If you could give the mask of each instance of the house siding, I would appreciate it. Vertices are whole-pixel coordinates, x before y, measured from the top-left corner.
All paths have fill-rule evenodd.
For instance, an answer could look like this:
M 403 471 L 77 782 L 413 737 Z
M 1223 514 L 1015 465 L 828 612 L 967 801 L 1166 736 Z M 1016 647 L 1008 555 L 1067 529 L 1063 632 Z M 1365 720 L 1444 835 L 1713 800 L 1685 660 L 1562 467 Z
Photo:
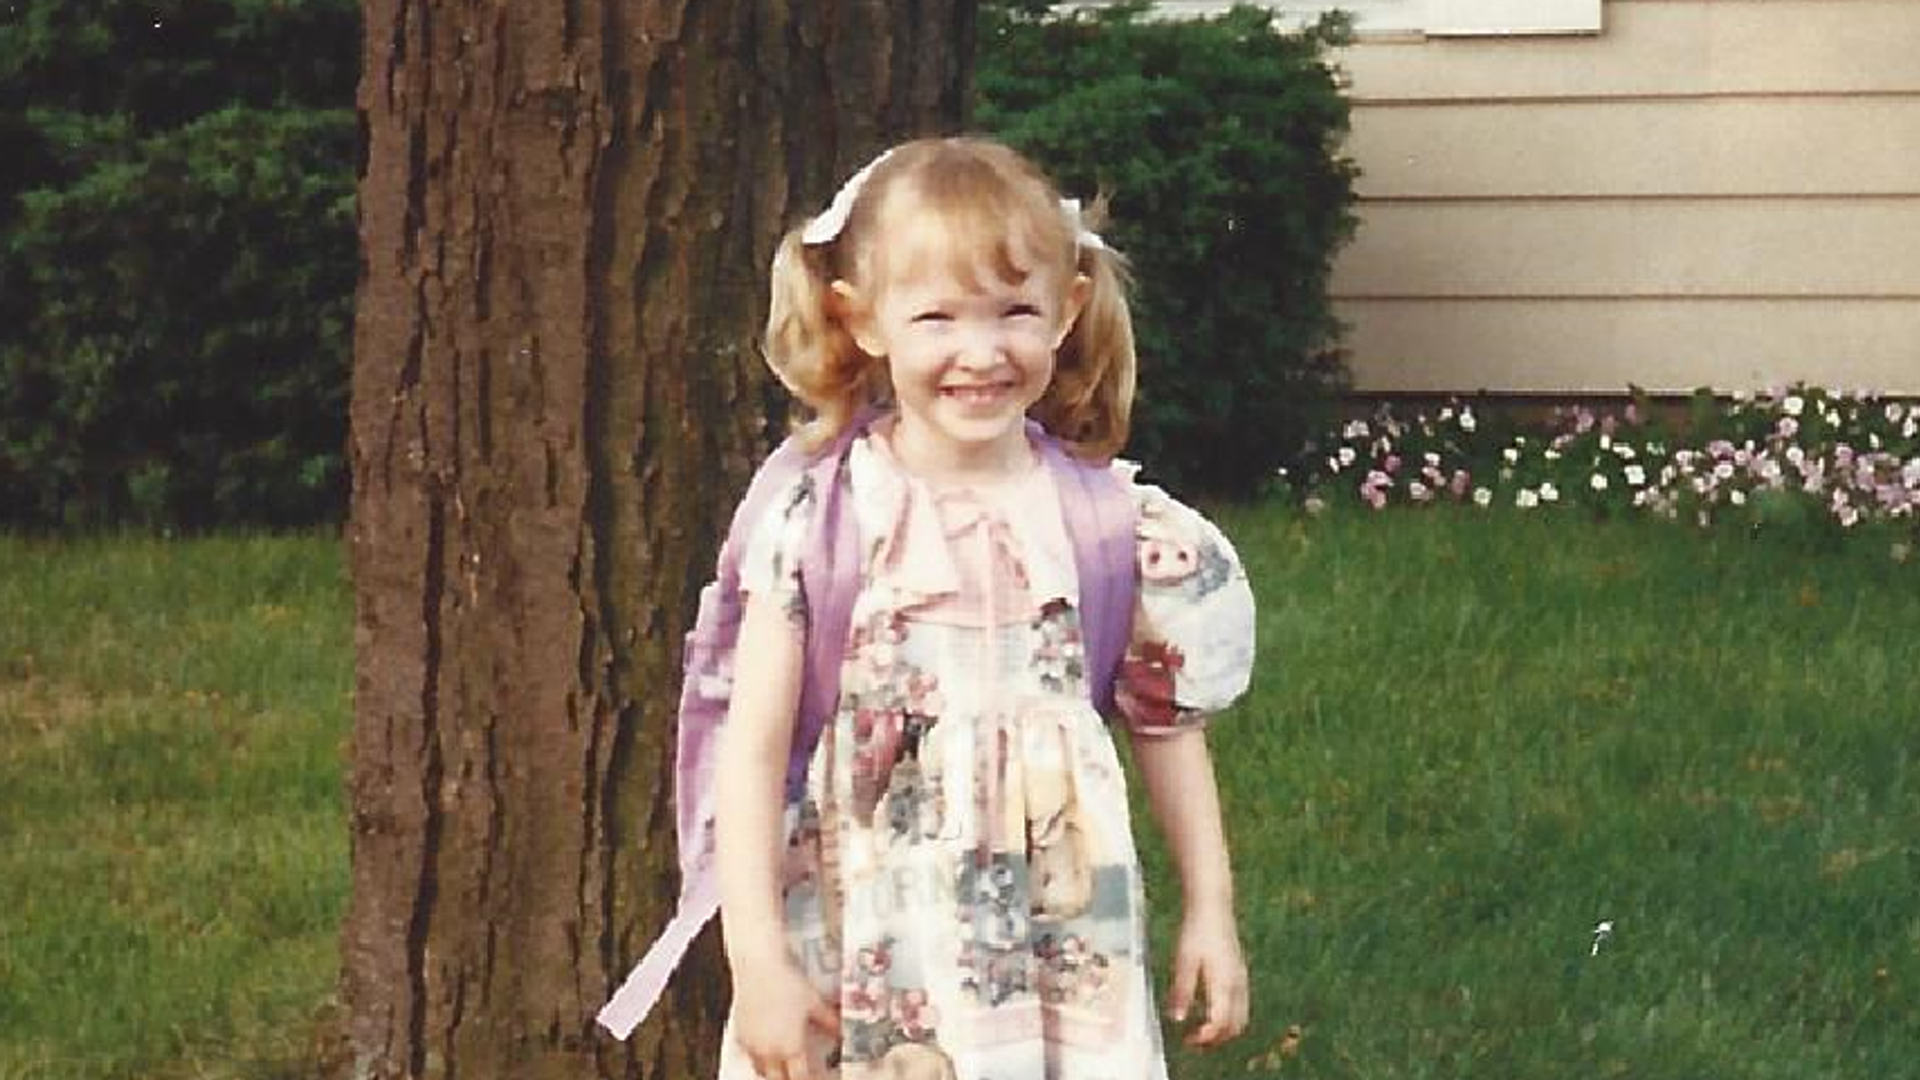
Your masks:
M 1363 392 L 1610 393 L 1636 385 L 1657 391 L 1757 387 L 1799 380 L 1920 395 L 1920 48 L 1920 3 L 1913 0 L 1611 0 L 1598 37 L 1363 39 L 1340 55 L 1355 106 L 1349 151 L 1362 169 L 1359 235 L 1336 264 L 1335 309 L 1347 323 L 1356 388 Z

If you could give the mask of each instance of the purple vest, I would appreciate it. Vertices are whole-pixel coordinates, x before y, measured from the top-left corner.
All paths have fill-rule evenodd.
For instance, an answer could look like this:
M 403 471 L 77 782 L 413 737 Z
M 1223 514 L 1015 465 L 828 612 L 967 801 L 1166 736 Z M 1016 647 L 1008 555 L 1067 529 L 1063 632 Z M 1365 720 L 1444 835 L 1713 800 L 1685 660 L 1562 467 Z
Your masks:
M 811 754 L 837 708 L 840 670 L 850 632 L 851 611 L 859 589 L 859 539 L 847 491 L 847 450 L 873 419 L 870 414 L 850 426 L 830 447 L 810 456 L 793 437 L 785 441 L 760 468 L 735 514 L 719 557 L 716 579 L 703 590 L 695 625 L 686 640 L 676 756 L 676 822 L 682 881 L 675 915 L 597 1018 L 617 1038 L 625 1039 L 651 1009 L 694 938 L 718 910 L 719 894 L 713 838 L 714 745 L 730 701 L 733 653 L 740 622 L 739 564 L 753 527 L 764 518 L 770 502 L 804 473 L 811 473 L 818 502 L 813 529 L 800 563 L 801 588 L 810 603 L 804 672 L 786 780 L 788 802 L 799 800 Z M 1136 508 L 1130 490 L 1105 467 L 1076 460 L 1035 423 L 1028 424 L 1058 490 L 1064 523 L 1073 546 L 1081 596 L 1080 611 L 1093 705 L 1105 716 L 1112 713 L 1115 677 L 1130 634 L 1137 587 Z

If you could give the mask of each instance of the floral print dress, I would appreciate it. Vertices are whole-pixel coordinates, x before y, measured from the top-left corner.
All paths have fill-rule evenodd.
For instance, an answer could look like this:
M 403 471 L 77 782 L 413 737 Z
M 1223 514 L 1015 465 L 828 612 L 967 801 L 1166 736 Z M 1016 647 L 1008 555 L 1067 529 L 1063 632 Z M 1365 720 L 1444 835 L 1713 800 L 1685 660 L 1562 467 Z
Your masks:
M 837 713 L 812 756 L 804 797 L 789 809 L 783 889 L 791 955 L 841 1011 L 840 1044 L 817 1049 L 842 1080 L 1161 1080 L 1166 1074 L 1146 952 L 1142 880 L 1128 821 L 1128 796 L 1108 724 L 1090 705 L 1078 618 L 1075 564 L 1048 469 L 1041 465 L 992 490 L 937 490 L 908 473 L 891 452 L 884 423 L 853 444 L 847 466 L 866 570 L 855 606 Z M 1140 734 L 1169 734 L 1197 726 L 1244 691 L 1253 658 L 1253 605 L 1244 574 L 1228 542 L 1210 523 L 1153 487 L 1137 486 L 1142 586 L 1116 695 L 1123 722 Z M 741 566 L 744 589 L 778 596 L 802 629 L 806 610 L 796 571 L 816 499 L 803 477 L 757 528 Z M 721 1080 L 753 1080 L 755 1073 L 729 1032 L 722 1051 Z

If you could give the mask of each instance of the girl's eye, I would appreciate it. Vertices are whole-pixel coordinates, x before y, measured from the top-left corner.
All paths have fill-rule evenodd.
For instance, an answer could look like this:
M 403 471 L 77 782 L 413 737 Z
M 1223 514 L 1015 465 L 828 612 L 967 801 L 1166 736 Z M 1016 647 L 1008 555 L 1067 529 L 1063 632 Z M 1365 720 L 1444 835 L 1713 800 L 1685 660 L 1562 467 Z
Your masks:
M 951 315 L 946 312 L 937 310 L 931 310 L 919 313 L 913 316 L 911 322 L 916 323 L 942 323 L 951 321 Z
M 1022 303 L 1011 305 L 1006 311 L 1006 316 L 1011 317 L 1037 317 L 1042 313 L 1036 305 Z

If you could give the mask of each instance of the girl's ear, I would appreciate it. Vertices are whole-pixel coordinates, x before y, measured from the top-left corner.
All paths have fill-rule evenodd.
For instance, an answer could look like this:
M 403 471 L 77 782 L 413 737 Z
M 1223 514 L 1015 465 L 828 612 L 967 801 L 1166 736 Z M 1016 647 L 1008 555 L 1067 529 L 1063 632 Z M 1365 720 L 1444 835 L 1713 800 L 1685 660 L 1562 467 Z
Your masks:
M 856 286 L 842 279 L 836 279 L 831 283 L 828 299 L 829 314 L 845 326 L 859 348 L 870 356 L 877 358 L 885 356 L 876 329 L 871 305 Z
M 1092 285 L 1090 277 L 1084 274 L 1076 274 L 1065 296 L 1053 346 L 1057 351 L 1072 332 L 1079 316 L 1084 309 L 1091 295 Z

